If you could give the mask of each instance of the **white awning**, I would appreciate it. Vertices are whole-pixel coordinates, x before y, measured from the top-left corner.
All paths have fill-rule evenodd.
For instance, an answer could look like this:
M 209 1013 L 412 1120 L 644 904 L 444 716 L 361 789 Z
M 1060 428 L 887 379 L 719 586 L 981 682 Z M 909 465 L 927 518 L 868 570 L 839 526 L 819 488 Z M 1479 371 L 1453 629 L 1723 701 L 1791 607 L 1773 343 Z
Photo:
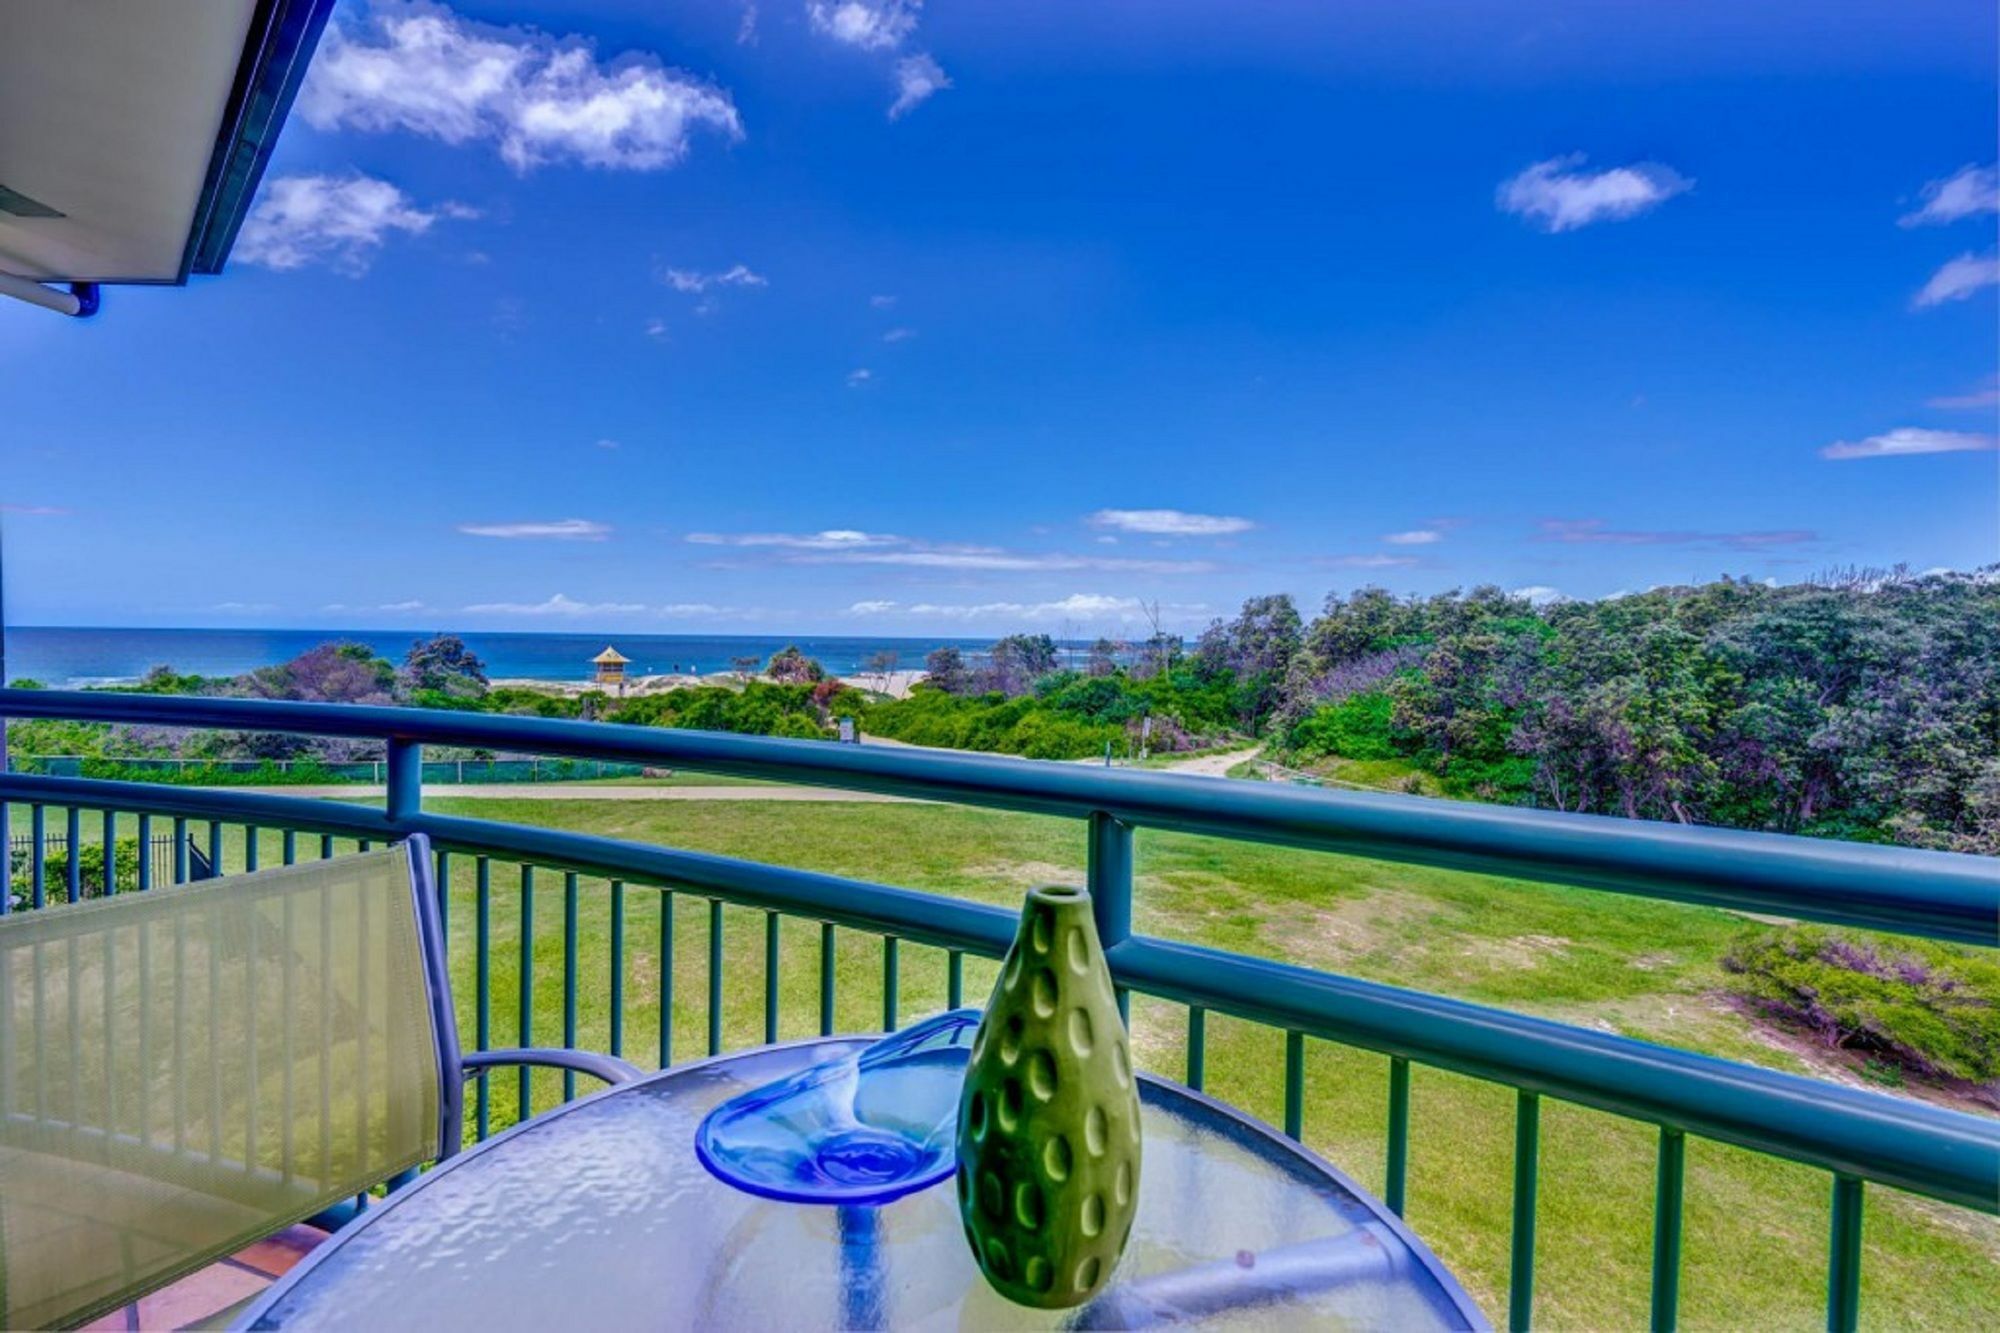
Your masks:
M 0 4 L 0 271 L 43 282 L 180 283 L 192 272 L 219 271 L 333 1 L 326 0 L 6 0 Z

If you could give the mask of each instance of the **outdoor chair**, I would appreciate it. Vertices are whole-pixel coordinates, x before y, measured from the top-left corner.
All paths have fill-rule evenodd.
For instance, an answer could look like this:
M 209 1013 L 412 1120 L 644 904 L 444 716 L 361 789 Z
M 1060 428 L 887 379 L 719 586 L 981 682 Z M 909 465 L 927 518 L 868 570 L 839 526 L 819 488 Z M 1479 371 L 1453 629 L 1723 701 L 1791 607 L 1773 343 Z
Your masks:
M 392 1178 L 460 1150 L 464 1081 L 496 1066 L 552 1065 L 623 1083 L 639 1071 L 612 1057 L 565 1050 L 524 1049 L 462 1054 L 457 1041 L 430 850 L 421 836 L 379 851 L 0 917 L 0 1328 L 80 1324 L 302 1219 L 314 1218 Z

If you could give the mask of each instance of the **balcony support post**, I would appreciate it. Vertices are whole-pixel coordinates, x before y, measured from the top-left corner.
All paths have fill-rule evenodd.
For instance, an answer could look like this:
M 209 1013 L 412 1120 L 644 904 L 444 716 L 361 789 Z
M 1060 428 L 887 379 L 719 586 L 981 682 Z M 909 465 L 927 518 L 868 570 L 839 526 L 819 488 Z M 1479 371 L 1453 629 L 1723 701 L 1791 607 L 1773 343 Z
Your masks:
M 1102 946 L 1107 954 L 1132 934 L 1133 862 L 1133 827 L 1099 810 L 1089 815 L 1087 886 L 1091 896 L 1094 921 Z M 1129 990 L 1119 985 L 1114 989 L 1121 1016 L 1129 1026 Z
M 385 813 L 392 823 L 400 825 L 415 819 L 420 814 L 422 790 L 422 747 L 420 743 L 398 738 L 387 740 L 386 787 Z

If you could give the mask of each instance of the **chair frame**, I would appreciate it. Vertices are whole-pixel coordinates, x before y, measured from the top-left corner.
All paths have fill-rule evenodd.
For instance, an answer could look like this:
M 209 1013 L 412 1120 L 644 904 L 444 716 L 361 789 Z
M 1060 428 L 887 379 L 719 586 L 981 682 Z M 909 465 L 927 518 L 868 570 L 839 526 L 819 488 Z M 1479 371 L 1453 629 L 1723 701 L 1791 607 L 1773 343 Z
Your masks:
M 440 1086 L 437 1160 L 444 1161 L 458 1154 L 463 1146 L 464 1085 L 468 1080 L 485 1076 L 490 1070 L 526 1066 L 556 1068 L 587 1074 L 614 1086 L 641 1078 L 643 1072 L 623 1059 L 599 1053 L 565 1048 L 530 1047 L 506 1048 L 467 1053 L 460 1047 L 446 957 L 434 858 L 427 835 L 413 832 L 401 844 L 409 860 L 412 895 L 433 1028 Z

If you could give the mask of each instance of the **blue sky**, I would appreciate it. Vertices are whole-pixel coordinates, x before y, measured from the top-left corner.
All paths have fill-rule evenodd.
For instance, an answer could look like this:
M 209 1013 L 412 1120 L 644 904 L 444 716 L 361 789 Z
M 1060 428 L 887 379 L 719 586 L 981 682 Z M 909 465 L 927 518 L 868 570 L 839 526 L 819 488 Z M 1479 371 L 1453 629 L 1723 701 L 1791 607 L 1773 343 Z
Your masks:
M 1269 3 L 573 3 L 344 4 L 228 272 L 183 290 L 115 289 L 94 322 L 0 307 L 0 373 L 13 387 L 0 455 L 10 622 L 888 633 L 1139 632 L 1147 603 L 1189 629 L 1256 592 L 1291 591 L 1304 606 L 1366 582 L 1415 593 L 1488 582 L 1582 598 L 1730 573 L 1789 581 L 1838 563 L 1970 568 L 2000 558 L 1994 12 L 1982 4 Z

